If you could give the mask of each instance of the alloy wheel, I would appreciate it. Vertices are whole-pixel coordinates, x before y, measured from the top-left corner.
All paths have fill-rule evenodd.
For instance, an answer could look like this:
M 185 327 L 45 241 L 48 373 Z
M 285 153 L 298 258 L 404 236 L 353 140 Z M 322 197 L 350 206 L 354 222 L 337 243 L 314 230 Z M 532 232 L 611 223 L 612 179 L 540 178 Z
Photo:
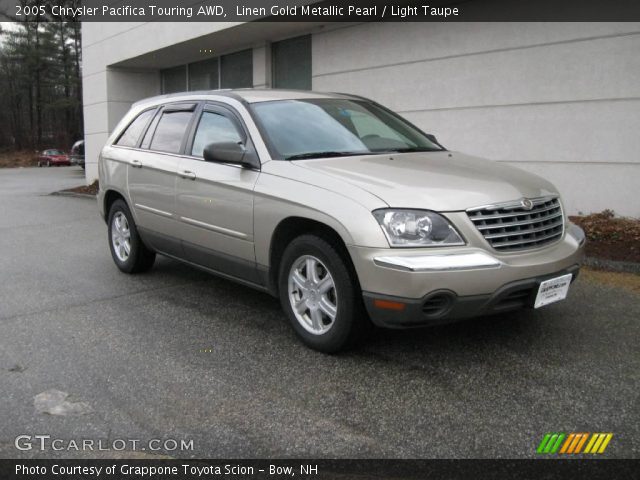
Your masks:
M 112 221 L 112 228 L 111 237 L 113 249 L 118 259 L 122 262 L 126 262 L 129 258 L 131 251 L 131 233 L 128 221 L 126 217 L 122 211 L 119 211 L 114 214 Z
M 337 313 L 337 293 L 334 279 L 325 264 L 316 257 L 309 255 L 304 255 L 295 260 L 289 272 L 288 279 L 288 294 L 291 307 L 296 318 L 302 327 L 307 331 L 315 335 L 321 335 L 329 331 L 334 324 Z

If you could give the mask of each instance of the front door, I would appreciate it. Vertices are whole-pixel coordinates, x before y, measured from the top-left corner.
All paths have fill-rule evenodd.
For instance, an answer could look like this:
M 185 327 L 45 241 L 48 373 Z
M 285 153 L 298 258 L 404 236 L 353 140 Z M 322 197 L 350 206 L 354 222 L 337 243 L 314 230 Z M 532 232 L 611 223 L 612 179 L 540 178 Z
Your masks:
M 222 106 L 206 105 L 198 120 L 192 140 L 178 166 L 178 178 L 176 186 L 176 211 L 181 224 L 180 232 L 186 259 L 217 271 L 259 284 L 255 262 L 253 220 L 253 191 L 260 172 L 237 165 L 207 162 L 202 158 L 205 145 L 219 142 L 242 142 L 249 150 L 253 147 L 244 127 L 236 115 L 230 110 Z

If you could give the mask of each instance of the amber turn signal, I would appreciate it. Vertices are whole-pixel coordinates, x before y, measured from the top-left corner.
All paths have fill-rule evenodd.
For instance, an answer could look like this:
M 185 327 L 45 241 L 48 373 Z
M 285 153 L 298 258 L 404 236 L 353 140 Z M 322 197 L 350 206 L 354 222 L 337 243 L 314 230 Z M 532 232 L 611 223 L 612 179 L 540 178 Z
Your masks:
M 374 299 L 374 306 L 377 308 L 390 310 L 403 311 L 405 308 L 406 304 L 398 302 L 391 301 L 378 299 Z

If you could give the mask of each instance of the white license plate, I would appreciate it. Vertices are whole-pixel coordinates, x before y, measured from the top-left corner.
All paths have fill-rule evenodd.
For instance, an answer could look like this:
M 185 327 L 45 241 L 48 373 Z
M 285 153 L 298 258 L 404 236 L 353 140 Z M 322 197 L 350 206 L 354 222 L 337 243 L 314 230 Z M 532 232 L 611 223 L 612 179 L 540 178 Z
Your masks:
M 564 300 L 567 296 L 572 277 L 572 273 L 541 282 L 534 304 L 534 308 L 538 308 L 558 301 Z

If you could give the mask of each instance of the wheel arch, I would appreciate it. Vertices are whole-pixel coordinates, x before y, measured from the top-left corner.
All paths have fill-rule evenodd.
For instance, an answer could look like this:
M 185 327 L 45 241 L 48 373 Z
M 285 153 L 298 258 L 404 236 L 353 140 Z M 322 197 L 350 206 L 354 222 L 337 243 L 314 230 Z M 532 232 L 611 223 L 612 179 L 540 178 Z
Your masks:
M 302 235 L 309 234 L 315 235 L 330 243 L 342 256 L 355 280 L 359 281 L 350 255 L 347 248 L 347 241 L 338 232 L 335 228 L 319 220 L 300 216 L 290 216 L 281 220 L 274 230 L 270 240 L 269 254 L 268 286 L 271 294 L 278 295 L 278 276 L 280 268 L 280 264 L 285 250 L 292 240 Z
M 116 200 L 121 199 L 126 203 L 133 215 L 134 214 L 132 209 L 124 194 L 116 189 L 110 188 L 105 191 L 103 202 L 104 214 L 104 219 L 107 223 L 109 214 L 111 207 Z

